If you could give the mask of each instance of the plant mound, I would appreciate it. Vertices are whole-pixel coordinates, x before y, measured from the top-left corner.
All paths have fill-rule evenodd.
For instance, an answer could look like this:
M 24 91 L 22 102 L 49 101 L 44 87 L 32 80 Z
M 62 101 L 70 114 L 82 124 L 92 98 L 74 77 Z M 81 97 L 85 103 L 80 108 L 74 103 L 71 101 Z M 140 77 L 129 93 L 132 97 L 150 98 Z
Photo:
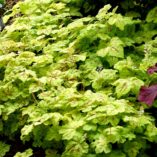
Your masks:
M 1 117 L 0 122 L 0 156 L 2 156 L 27 157 L 31 156 L 62 157 L 147 157 L 149 150 L 153 143 L 157 143 L 157 135 L 156 118 L 147 105 L 138 101 L 138 95 L 141 87 L 148 86 L 156 83 L 157 77 L 157 73 L 148 74 L 146 70 L 155 65 L 157 61 L 157 18 L 155 18 L 157 7 L 151 9 L 143 21 L 139 13 L 130 11 L 123 15 L 117 12 L 117 8 L 112 8 L 110 4 L 106 4 L 99 10 L 95 16 L 89 16 L 95 4 L 85 3 L 81 0 L 26 0 L 16 4 L 13 8 L 3 19 L 5 23 L 12 21 L 12 24 L 7 26 L 0 35 L 0 113 Z M 152 107 L 155 111 L 156 102 L 154 102 Z M 21 146 L 15 147 L 18 141 Z M 42 153 L 37 155 L 39 148 Z

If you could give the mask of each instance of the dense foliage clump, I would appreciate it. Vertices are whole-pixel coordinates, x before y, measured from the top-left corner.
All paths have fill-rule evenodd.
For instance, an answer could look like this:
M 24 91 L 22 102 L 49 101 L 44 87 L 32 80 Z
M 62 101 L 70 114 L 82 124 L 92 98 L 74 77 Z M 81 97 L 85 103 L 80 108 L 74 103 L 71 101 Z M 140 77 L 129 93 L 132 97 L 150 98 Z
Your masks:
M 6 13 L 3 20 L 7 25 L 0 35 L 0 113 L 1 117 L 0 122 L 0 156 L 29 157 L 29 156 L 66 157 L 148 157 L 151 149 L 157 141 L 156 115 L 154 113 L 157 105 L 155 99 L 151 103 L 153 111 L 144 103 L 138 101 L 139 91 L 147 86 L 156 86 L 157 82 L 157 74 L 155 70 L 150 76 L 147 71 L 156 65 L 157 59 L 157 18 L 155 17 L 157 9 L 152 3 L 145 4 L 140 1 L 127 1 L 123 2 L 117 1 L 117 3 L 106 1 L 60 0 L 27 0 L 16 4 L 10 12 Z M 144 7 L 149 9 L 143 11 Z M 14 146 L 19 144 L 19 148 Z

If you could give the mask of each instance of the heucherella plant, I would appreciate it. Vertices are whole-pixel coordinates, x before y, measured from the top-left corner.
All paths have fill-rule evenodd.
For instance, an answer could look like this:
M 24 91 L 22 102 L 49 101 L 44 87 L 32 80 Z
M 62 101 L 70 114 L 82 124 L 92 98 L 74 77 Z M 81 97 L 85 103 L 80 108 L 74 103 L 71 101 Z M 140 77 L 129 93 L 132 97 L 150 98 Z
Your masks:
M 81 9 L 87 8 L 91 5 L 81 0 L 26 0 L 16 4 L 11 11 L 3 19 L 5 23 L 9 23 L 0 35 L 0 113 L 1 117 L 0 122 L 0 137 L 2 137 L 0 153 L 2 157 L 10 153 L 14 152 L 13 156 L 17 157 L 21 156 L 26 157 L 35 155 L 36 149 L 41 149 L 46 157 L 119 157 L 147 157 L 147 152 L 152 143 L 157 143 L 157 130 L 155 117 L 147 111 L 148 107 L 142 99 L 150 94 L 153 98 L 147 104 L 151 104 L 157 95 L 146 92 L 146 95 L 141 95 L 143 104 L 137 100 L 141 90 L 148 90 L 144 87 L 149 85 L 150 83 L 154 83 L 157 77 L 156 73 L 156 67 L 152 67 L 154 73 L 149 76 L 146 70 L 156 63 L 156 39 L 154 36 L 157 32 L 156 28 L 157 24 L 154 16 L 150 16 L 155 11 L 151 11 L 146 17 L 146 21 L 135 18 L 134 14 L 130 14 L 125 16 L 118 13 L 117 9 L 108 4 L 102 7 L 95 16 L 84 16 L 89 12 L 82 14 Z M 24 148 L 18 148 L 15 154 L 13 145 L 16 141 L 20 141 Z M 150 86 L 149 90 L 155 87 Z

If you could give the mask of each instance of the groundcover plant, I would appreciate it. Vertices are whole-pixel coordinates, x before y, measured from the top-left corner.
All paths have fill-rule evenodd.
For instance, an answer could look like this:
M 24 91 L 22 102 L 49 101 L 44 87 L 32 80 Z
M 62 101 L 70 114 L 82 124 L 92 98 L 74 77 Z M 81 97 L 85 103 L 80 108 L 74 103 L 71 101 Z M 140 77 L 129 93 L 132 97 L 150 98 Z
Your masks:
M 151 156 L 148 152 L 157 141 L 156 113 L 157 81 L 156 65 L 157 61 L 157 20 L 156 15 L 157 11 L 157 7 L 153 6 L 148 12 L 145 12 L 141 15 L 138 11 L 139 4 L 143 11 L 148 6 L 137 1 L 127 1 L 119 4 L 124 13 L 119 12 L 118 7 L 109 4 L 105 0 L 98 8 L 98 1 L 96 4 L 91 1 L 75 0 L 26 0 L 16 4 L 13 9 L 7 12 L 3 19 L 6 24 L 5 28 L 0 34 L 0 140 L 0 156 L 28 157 L 32 156 L 39 157 L 70 157 L 147 157 Z M 149 100 L 147 101 L 143 98 L 145 95 Z M 129 7 L 136 8 L 133 12 Z

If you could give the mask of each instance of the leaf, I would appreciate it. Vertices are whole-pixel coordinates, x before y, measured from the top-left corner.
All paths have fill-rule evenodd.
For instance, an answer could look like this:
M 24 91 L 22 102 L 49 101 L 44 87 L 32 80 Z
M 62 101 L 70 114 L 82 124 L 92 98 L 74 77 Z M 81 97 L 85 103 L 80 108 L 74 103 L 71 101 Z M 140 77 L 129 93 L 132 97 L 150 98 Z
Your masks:
M 157 96 L 157 85 L 155 84 L 156 85 L 152 85 L 148 87 L 144 86 L 142 86 L 139 93 L 138 98 L 139 101 L 144 103 L 148 105 L 149 106 L 151 106 L 156 98 Z
M 141 150 L 141 149 L 146 147 L 146 142 L 142 139 L 138 138 L 140 139 L 134 140 L 131 142 L 132 141 L 127 141 L 125 145 L 124 146 L 124 151 L 128 156 L 129 157 L 136 157 L 139 153 Z
M 63 137 L 61 138 L 68 140 L 73 139 L 79 137 L 79 133 L 80 134 L 77 130 L 77 128 L 81 127 L 84 123 L 84 121 L 82 120 L 78 120 L 80 121 L 72 121 L 68 124 L 64 125 L 59 131 L 59 135 L 60 133 Z
M 5 85 L 1 85 L 0 88 L 0 94 L 1 100 L 4 100 L 5 101 L 9 99 L 13 100 L 17 98 L 19 96 L 20 96 L 21 93 L 20 93 L 19 89 L 10 82 L 6 83 Z
M 144 82 L 142 80 L 138 79 L 135 77 L 130 77 L 132 78 L 124 79 L 119 79 L 112 84 L 115 86 L 116 86 L 116 93 L 118 98 L 119 98 L 129 93 L 130 91 L 134 93 L 134 94 L 138 94 L 139 90 L 142 85 L 144 85 Z
M 96 78 L 93 80 L 92 86 L 93 88 L 98 90 L 102 88 L 104 88 L 105 85 L 108 84 L 116 79 L 116 72 L 118 71 L 109 69 L 105 69 L 100 72 L 98 73 L 95 73 L 94 77 Z
M 6 66 L 10 60 L 11 60 L 17 55 L 13 53 L 11 53 L 6 55 L 1 55 L 0 58 L 0 67 Z
M 106 18 L 107 20 L 108 16 L 107 14 L 109 10 L 110 8 L 111 10 L 111 5 L 109 4 L 107 5 L 106 5 L 101 9 L 99 11 L 97 15 L 96 14 L 96 18 L 99 20 L 102 20 Z
M 134 116 L 124 116 L 123 121 L 125 122 L 129 122 L 129 123 L 132 128 L 141 127 L 141 126 L 144 127 L 152 123 L 153 119 L 151 117 L 142 115 L 140 116 L 135 117 L 137 116 L 132 117 Z
M 27 2 L 25 3 L 19 3 L 19 8 L 22 14 L 24 14 L 28 15 L 33 14 L 38 11 L 39 13 L 40 11 L 39 7 L 38 9 L 37 6 L 35 3 L 31 2 Z
M 122 143 L 126 142 L 127 138 L 129 140 L 135 139 L 133 138 L 137 138 L 136 137 L 131 131 L 129 128 L 125 128 L 121 126 L 120 126 L 116 125 L 118 126 L 108 128 L 104 130 L 104 134 L 108 141 L 108 142 L 117 143 L 115 142 Z
M 87 124 L 83 126 L 83 130 L 88 131 L 92 131 L 90 130 L 96 131 L 97 127 L 95 126 L 97 125 Z
M 9 101 L 11 102 L 7 102 L 6 101 L 5 106 L 2 110 L 3 113 L 6 113 L 3 115 L 5 119 L 8 119 L 8 116 L 13 113 L 21 107 L 22 107 L 22 104 L 21 104 L 17 102 L 13 102 Z
M 72 29 L 77 29 L 80 28 L 78 29 L 83 28 L 84 25 L 83 24 L 82 18 L 81 20 L 79 20 L 81 19 L 77 20 L 71 23 L 66 27 L 71 30 Z
M 37 80 L 39 81 L 36 83 L 30 84 L 29 87 L 29 93 L 33 93 L 39 91 L 40 90 L 44 90 L 44 85 L 45 85 L 47 80 L 45 79 L 48 79 L 43 77 Z
M 157 127 L 153 126 L 155 125 L 150 124 L 148 125 L 147 126 L 145 134 L 149 137 L 149 138 L 151 142 L 156 142 L 157 140 Z
M 26 125 L 22 128 L 21 133 L 21 137 L 20 137 L 23 141 L 25 138 L 25 136 L 29 135 L 32 131 L 34 127 L 32 124 L 30 125 Z
M 72 156 L 70 155 L 77 157 L 83 156 L 83 155 L 88 153 L 88 147 L 89 147 L 87 143 L 86 142 L 78 141 L 69 141 L 66 146 L 64 153 L 62 155 L 63 157 Z
M 45 140 L 49 141 L 53 140 L 60 141 L 61 139 L 61 137 L 58 132 L 59 128 L 57 127 L 53 127 L 49 128 L 46 134 Z
M 109 45 L 105 48 L 101 49 L 97 51 L 97 55 L 103 57 L 110 56 L 119 58 L 123 58 L 124 57 L 123 42 L 117 37 L 113 37 L 108 44 Z
M 25 150 L 25 151 L 21 153 L 22 152 L 18 152 L 13 156 L 16 157 L 31 157 L 33 154 L 33 150 L 32 149 L 29 149 Z
M 4 157 L 6 153 L 10 150 L 10 145 L 7 144 L 1 141 L 0 142 L 0 157 Z
M 99 135 L 99 136 L 93 143 L 92 141 L 92 146 L 96 148 L 95 149 L 96 154 L 99 154 L 104 152 L 106 154 L 111 152 L 112 148 L 108 141 L 107 142 L 107 137 L 106 139 L 103 135 Z
M 117 101 L 110 100 L 107 104 L 102 106 L 98 106 L 94 111 L 96 115 L 99 113 L 103 113 L 104 116 L 113 116 L 117 115 L 121 113 L 133 113 L 136 111 L 126 102 L 128 101 L 122 100 L 115 100 Z M 115 123 L 115 122 L 117 123 L 116 119 L 115 121 L 113 117 L 109 117 L 106 121 L 106 122 Z M 97 118 L 96 116 L 95 118 Z
M 110 25 L 114 25 L 120 29 L 122 32 L 127 24 L 128 25 L 133 24 L 133 20 L 129 17 L 123 17 L 123 16 L 119 14 L 115 14 L 109 18 L 108 22 Z
M 21 68 L 21 73 L 20 71 L 17 75 L 19 79 L 23 82 L 29 81 L 33 79 L 36 80 L 37 76 L 36 77 L 36 72 L 31 70 L 26 70 L 28 69 Z M 17 70 L 20 70 L 20 66 L 19 69 Z
M 157 23 L 157 21 L 155 17 L 155 16 L 157 13 L 157 7 L 154 7 L 152 10 L 151 9 L 147 15 L 146 20 L 148 22 L 152 22 Z

